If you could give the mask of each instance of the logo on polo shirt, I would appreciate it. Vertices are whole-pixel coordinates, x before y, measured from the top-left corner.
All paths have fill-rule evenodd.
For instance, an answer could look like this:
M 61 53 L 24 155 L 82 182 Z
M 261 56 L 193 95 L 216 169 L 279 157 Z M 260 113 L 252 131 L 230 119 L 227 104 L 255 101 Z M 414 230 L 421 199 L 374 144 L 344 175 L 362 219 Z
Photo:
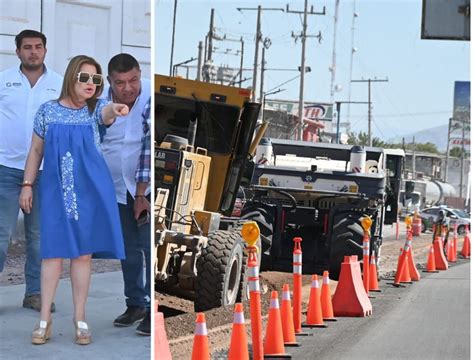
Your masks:
M 12 82 L 7 82 L 6 85 L 6 87 L 20 87 L 22 85 L 21 82 L 16 82 L 10 83 Z

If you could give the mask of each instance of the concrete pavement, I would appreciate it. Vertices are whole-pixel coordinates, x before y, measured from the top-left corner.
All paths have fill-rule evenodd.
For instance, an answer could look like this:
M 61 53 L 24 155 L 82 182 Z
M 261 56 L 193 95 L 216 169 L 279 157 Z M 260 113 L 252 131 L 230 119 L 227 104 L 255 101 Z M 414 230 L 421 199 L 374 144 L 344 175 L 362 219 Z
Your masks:
M 0 288 L 0 358 L 5 359 L 65 359 L 70 360 L 117 359 L 150 360 L 150 337 L 141 336 L 135 333 L 135 327 L 125 328 L 118 328 L 113 326 L 113 320 L 125 310 L 123 291 L 123 282 L 121 272 L 111 272 L 93 275 L 87 305 L 87 320 L 92 332 L 93 342 L 87 346 L 82 346 L 74 344 L 74 326 L 72 321 L 73 311 L 71 284 L 69 279 L 61 279 L 57 290 L 55 302 L 57 310 L 53 313 L 52 338 L 44 345 L 31 345 L 31 330 L 39 319 L 39 313 L 33 310 L 21 308 L 24 292 L 24 285 L 4 286 Z

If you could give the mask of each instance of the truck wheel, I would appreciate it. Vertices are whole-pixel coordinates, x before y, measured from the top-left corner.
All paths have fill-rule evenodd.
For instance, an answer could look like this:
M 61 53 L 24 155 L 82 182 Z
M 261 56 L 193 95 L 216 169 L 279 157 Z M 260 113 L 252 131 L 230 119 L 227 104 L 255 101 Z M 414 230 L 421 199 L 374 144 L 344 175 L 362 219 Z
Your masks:
M 195 304 L 195 311 L 199 312 L 222 306 L 231 305 L 235 303 L 238 297 L 243 277 L 242 270 L 244 257 L 242 240 L 239 233 L 234 231 L 226 231 L 221 230 L 212 232 L 208 236 L 208 244 L 197 261 L 197 272 Z
M 360 215 L 344 214 L 342 218 L 336 217 L 334 223 L 336 224 L 333 228 L 331 243 L 330 259 L 329 266 L 329 274 L 331 279 L 337 280 L 339 277 L 341 266 L 345 256 L 356 255 L 360 258 L 362 258 L 363 229 L 359 222 Z

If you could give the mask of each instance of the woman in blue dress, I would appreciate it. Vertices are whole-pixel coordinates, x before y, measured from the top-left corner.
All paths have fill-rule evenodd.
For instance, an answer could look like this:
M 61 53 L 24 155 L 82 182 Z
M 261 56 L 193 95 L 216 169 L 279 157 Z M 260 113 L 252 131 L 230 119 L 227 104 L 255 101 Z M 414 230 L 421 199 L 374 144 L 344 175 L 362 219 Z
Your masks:
M 40 184 L 41 248 L 42 265 L 41 270 L 41 309 L 40 322 L 32 332 L 32 344 L 43 344 L 51 337 L 51 308 L 62 269 L 63 259 L 71 259 L 70 274 L 72 286 L 74 309 L 75 342 L 79 344 L 90 344 L 91 334 L 85 318 L 85 308 L 90 281 L 92 253 L 95 257 L 124 259 L 124 248 L 116 199 L 112 179 L 100 149 L 98 124 L 111 125 L 116 117 L 128 114 L 127 105 L 111 103 L 98 99 L 103 89 L 103 80 L 101 67 L 95 60 L 86 56 L 80 55 L 72 58 L 65 72 L 61 94 L 58 100 L 47 102 L 40 107 L 35 118 L 32 142 L 26 164 L 22 191 L 20 195 L 20 206 L 26 213 L 30 212 L 32 204 L 32 187 L 43 159 L 43 168 Z

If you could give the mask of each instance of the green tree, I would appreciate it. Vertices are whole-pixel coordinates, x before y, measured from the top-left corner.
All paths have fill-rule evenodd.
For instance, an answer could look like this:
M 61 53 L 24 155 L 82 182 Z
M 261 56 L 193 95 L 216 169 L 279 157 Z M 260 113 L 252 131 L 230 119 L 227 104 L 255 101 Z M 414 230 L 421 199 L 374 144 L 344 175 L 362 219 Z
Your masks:
M 369 146 L 369 139 L 368 134 L 364 132 L 360 132 L 357 134 L 354 132 L 350 132 L 348 135 L 348 144 L 353 145 Z M 380 139 L 376 137 L 372 137 L 372 146 L 375 147 L 385 147 L 386 144 Z
M 415 150 L 417 151 L 430 153 L 439 154 L 439 152 L 435 144 L 428 142 L 426 142 L 428 143 L 420 144 L 415 143 Z
M 460 158 L 461 156 L 462 151 L 461 147 L 455 147 L 451 149 L 450 150 L 449 155 L 453 157 L 457 157 Z

